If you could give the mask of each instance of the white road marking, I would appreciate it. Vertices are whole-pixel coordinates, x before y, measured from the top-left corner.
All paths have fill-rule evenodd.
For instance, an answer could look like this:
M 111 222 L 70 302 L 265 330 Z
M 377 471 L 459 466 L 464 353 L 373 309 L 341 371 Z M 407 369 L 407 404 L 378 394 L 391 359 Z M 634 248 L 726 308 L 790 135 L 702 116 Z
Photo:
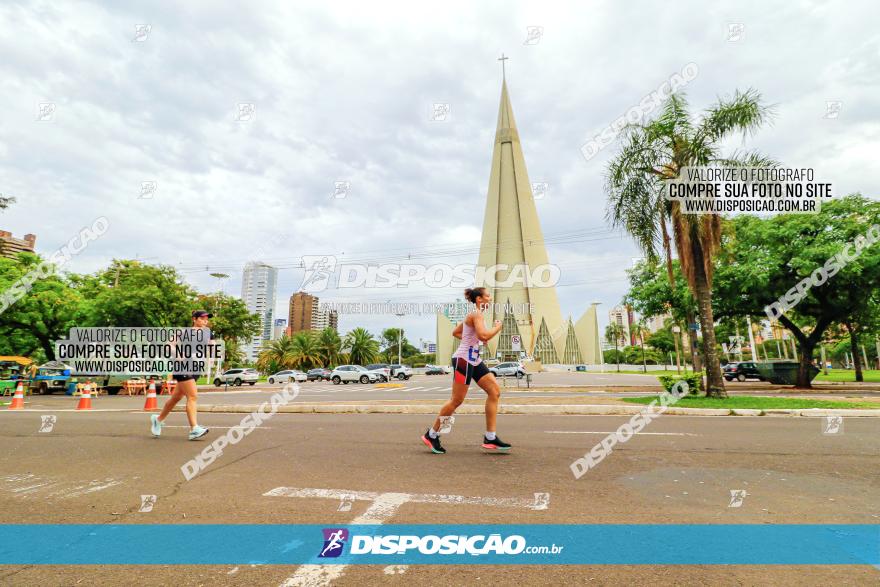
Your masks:
M 352 520 L 349 524 L 363 524 L 380 525 L 395 515 L 402 505 L 409 502 L 420 503 L 448 503 L 523 508 L 535 510 L 546 510 L 549 505 L 549 493 L 535 493 L 533 500 L 518 498 L 474 497 L 439 494 L 430 494 L 384 493 L 331 489 L 279 487 L 262 494 L 265 496 L 332 499 L 337 500 L 346 499 L 372 502 L 364 513 Z M 282 583 L 280 587 L 324 587 L 330 585 L 344 574 L 345 565 L 314 565 L 306 564 L 298 567 L 294 574 Z M 407 567 L 402 564 L 400 574 Z
M 77 485 L 73 482 L 64 483 L 56 479 L 42 477 L 32 474 L 20 474 L 0 477 L 0 485 L 3 489 L 17 496 L 26 496 L 31 494 L 44 493 L 50 489 L 58 489 L 45 497 L 48 498 L 58 497 L 65 498 L 76 497 L 100 491 L 123 483 L 122 481 L 114 478 L 107 478 Z
M 611 431 L 545 431 L 545 433 L 558 434 L 590 434 L 603 435 L 614 434 L 617 432 Z M 678 433 L 656 432 L 637 432 L 638 435 L 680 436 L 699 436 L 698 434 L 688 433 Z
M 162 428 L 183 428 L 190 429 L 190 426 L 180 425 L 169 425 L 165 424 Z M 209 427 L 212 429 L 228 429 L 235 428 L 238 426 L 215 426 L 213 425 Z M 272 429 L 272 427 L 257 426 L 255 429 Z
M 57 409 L 49 407 L 40 407 L 39 409 L 27 408 L 13 411 L 12 413 L 33 412 L 71 412 L 84 413 L 86 414 L 92 412 L 127 412 L 138 411 L 131 407 L 127 408 L 100 409 L 82 410 L 76 410 L 75 408 L 65 409 Z M 0 410 L 0 414 L 6 413 L 10 413 L 10 410 Z

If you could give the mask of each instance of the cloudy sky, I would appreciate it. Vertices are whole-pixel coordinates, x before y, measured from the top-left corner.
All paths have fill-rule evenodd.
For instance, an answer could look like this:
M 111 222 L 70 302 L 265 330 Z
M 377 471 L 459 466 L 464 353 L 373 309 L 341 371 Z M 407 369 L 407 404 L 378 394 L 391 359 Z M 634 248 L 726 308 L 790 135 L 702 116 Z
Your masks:
M 526 2 L 435 3 L 343 2 L 302 4 L 254 1 L 238 5 L 193 1 L 113 3 L 4 2 L 0 10 L 0 80 L 0 192 L 19 201 L 0 216 L 0 227 L 17 235 L 36 233 L 38 253 L 49 254 L 100 215 L 109 218 L 110 230 L 66 267 L 91 273 L 118 257 L 173 265 L 201 292 L 221 287 L 211 272 L 229 273 L 224 291 L 239 294 L 243 264 L 254 258 L 280 267 L 277 312 L 286 318 L 287 299 L 302 283 L 301 256 L 319 254 L 381 263 L 417 254 L 430 263 L 474 263 L 479 242 L 501 83 L 500 53 L 508 54 L 507 77 L 531 181 L 549 183 L 549 194 L 537 203 L 551 261 L 561 266 L 560 303 L 576 319 L 591 301 L 602 301 L 604 310 L 618 302 L 626 289 L 625 270 L 639 254 L 628 238 L 607 230 L 602 174 L 613 145 L 586 161 L 579 147 L 691 61 L 700 71 L 685 89 L 696 112 L 736 89 L 756 88 L 776 110 L 776 121 L 746 142 L 791 166 L 812 167 L 841 194 L 859 191 L 874 198 L 880 191 L 876 162 L 880 138 L 880 39 L 871 2 L 702 3 Z M 458 290 L 399 288 L 326 291 L 321 301 L 446 302 L 459 295 Z M 434 318 L 413 316 L 401 320 L 411 341 L 434 338 Z M 362 325 L 374 330 L 401 322 L 395 316 L 342 316 L 341 329 Z M 447 120 L 431 121 L 432 104 L 449 104 Z M 346 198 L 333 198 L 336 182 L 350 182 Z M 239 104 L 253 104 L 254 114 L 239 121 Z M 143 182 L 155 182 L 155 192 L 142 195 Z

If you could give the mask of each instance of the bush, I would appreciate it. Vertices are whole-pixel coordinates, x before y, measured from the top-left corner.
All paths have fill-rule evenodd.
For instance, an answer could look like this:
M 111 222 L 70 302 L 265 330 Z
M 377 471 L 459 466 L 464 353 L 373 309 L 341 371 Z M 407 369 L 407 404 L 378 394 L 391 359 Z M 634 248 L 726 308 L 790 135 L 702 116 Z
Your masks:
M 665 392 L 670 392 L 677 381 L 683 381 L 688 385 L 689 393 L 692 395 L 697 395 L 702 389 L 702 373 L 692 373 L 681 376 L 660 375 L 658 377 Z

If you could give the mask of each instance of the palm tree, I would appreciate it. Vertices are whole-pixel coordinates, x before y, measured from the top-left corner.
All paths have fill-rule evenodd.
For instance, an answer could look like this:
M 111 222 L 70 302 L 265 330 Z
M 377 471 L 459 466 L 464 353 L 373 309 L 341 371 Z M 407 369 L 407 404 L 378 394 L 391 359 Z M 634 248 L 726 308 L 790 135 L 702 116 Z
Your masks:
M 273 373 L 289 367 L 289 360 L 292 349 L 292 337 L 285 335 L 279 339 L 268 341 L 263 345 L 262 349 L 257 358 L 256 365 L 258 369 L 264 373 Z
M 374 362 L 379 352 L 379 344 L 372 334 L 362 328 L 356 328 L 348 332 L 343 340 L 343 350 L 348 354 L 350 363 L 362 365 Z
M 317 345 L 322 357 L 325 367 L 331 367 L 339 364 L 340 354 L 342 346 L 342 341 L 337 331 L 331 327 L 327 327 L 318 334 Z
M 646 124 L 629 125 L 622 130 L 622 151 L 609 163 L 606 189 L 609 196 L 607 216 L 613 226 L 625 229 L 633 238 L 651 262 L 656 262 L 658 243 L 663 247 L 670 283 L 674 286 L 670 240 L 674 241 L 681 267 L 698 307 L 706 366 L 708 396 L 726 397 L 716 345 L 711 300 L 713 258 L 720 244 L 722 219 L 716 214 L 684 214 L 679 203 L 666 201 L 664 197 L 664 181 L 678 176 L 681 167 L 716 164 L 730 166 L 776 166 L 776 162 L 756 152 L 734 153 L 729 157 L 723 157 L 720 152 L 724 140 L 734 133 L 752 133 L 770 120 L 773 111 L 761 103 L 760 95 L 754 89 L 743 92 L 737 91 L 731 99 L 721 99 L 697 121 L 692 121 L 684 94 L 673 94 L 666 101 L 659 116 Z M 673 229 L 671 240 L 668 225 Z
M 311 331 L 300 331 L 292 334 L 291 350 L 289 357 L 289 367 L 305 370 L 309 369 L 321 364 L 323 357 L 315 333 Z
M 322 357 L 314 335 L 311 331 L 299 331 L 290 336 L 285 335 L 279 339 L 270 341 L 264 344 L 263 348 L 258 356 L 256 364 L 259 369 L 266 373 L 272 373 L 284 369 L 308 369 L 322 363 Z
M 646 364 L 645 347 L 644 338 L 646 334 L 650 334 L 650 331 L 642 319 L 631 324 L 630 329 L 631 334 L 639 338 L 643 365 L 643 372 L 647 372 Z
M 625 331 L 621 325 L 615 322 L 611 322 L 606 328 L 605 333 L 606 340 L 610 343 L 613 343 L 615 351 L 615 357 L 617 364 L 617 371 L 620 372 L 620 355 L 618 351 L 618 343 L 619 339 L 625 336 Z

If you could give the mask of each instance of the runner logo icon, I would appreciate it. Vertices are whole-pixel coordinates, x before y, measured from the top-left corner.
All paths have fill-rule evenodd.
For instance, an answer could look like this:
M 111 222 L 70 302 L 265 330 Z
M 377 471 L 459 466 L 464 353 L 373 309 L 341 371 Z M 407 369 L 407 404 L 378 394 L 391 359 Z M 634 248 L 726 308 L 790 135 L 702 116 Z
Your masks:
M 341 556 L 345 544 L 348 540 L 350 532 L 346 529 L 335 528 L 325 529 L 322 530 L 324 539 L 322 552 L 317 556 L 320 558 L 335 558 Z

